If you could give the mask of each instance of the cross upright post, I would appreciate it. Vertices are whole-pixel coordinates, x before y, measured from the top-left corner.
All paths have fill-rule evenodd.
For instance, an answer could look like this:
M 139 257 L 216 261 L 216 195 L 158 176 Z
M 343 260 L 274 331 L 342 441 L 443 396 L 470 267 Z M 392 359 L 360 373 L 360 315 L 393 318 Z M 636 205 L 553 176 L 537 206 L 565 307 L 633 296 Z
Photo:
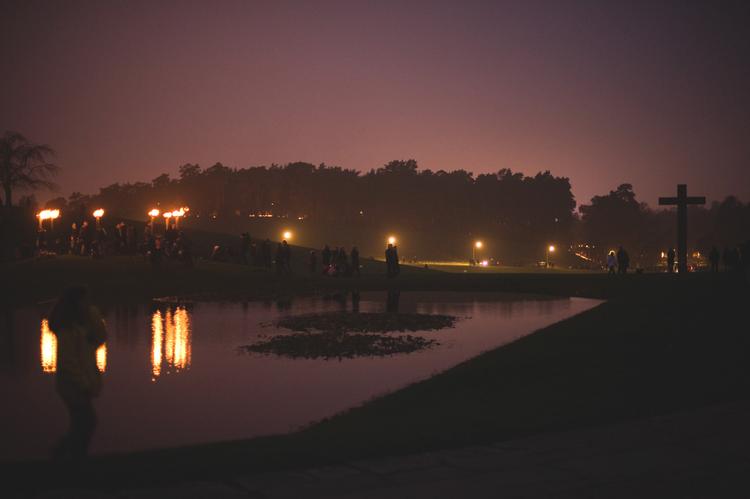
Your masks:
M 682 274 L 687 272 L 687 209 L 688 205 L 700 205 L 705 204 L 706 198 L 701 196 L 687 197 L 687 184 L 678 184 L 677 189 L 677 197 L 659 197 L 659 205 L 677 205 L 677 234 L 678 238 L 677 245 L 678 272 Z

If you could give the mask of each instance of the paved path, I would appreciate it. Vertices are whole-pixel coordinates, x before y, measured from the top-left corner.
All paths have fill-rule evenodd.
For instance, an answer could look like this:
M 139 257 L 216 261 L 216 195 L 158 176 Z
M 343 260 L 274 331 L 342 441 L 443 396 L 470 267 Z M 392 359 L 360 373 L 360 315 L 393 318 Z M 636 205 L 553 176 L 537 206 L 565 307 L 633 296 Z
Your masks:
M 59 490 L 35 496 L 40 498 L 201 499 L 274 498 L 411 498 L 418 497 L 441 498 L 635 498 L 694 497 L 699 498 L 750 497 L 750 402 L 738 402 L 700 410 L 597 428 L 552 434 L 448 451 L 349 463 L 345 465 L 278 473 L 252 474 L 217 483 L 197 482 L 162 488 L 120 491 L 110 494 L 79 490 Z

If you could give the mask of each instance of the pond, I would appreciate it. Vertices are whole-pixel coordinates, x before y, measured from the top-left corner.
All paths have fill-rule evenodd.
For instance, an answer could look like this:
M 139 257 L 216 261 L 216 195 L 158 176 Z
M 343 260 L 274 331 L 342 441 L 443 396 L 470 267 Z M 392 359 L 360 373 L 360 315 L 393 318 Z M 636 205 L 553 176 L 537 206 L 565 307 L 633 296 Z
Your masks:
M 97 352 L 97 365 L 103 373 L 103 390 L 96 402 L 98 424 L 91 448 L 93 453 L 108 453 L 228 440 L 288 432 L 444 370 L 477 355 L 598 305 L 598 300 L 578 298 L 551 298 L 493 293 L 411 292 L 393 293 L 369 293 L 298 298 L 263 302 L 155 302 L 151 304 L 102 307 L 110 338 Z M 67 414 L 55 390 L 56 336 L 48 330 L 46 318 L 47 306 L 5 312 L 0 329 L 0 389 L 5 401 L 0 415 L 0 461 L 44 457 L 67 428 Z M 458 317 L 453 328 L 409 333 L 438 343 L 415 352 L 376 357 L 336 358 L 295 358 L 248 352 L 240 348 L 286 332 L 273 326 L 279 319 L 294 315 L 337 311 L 442 314 Z

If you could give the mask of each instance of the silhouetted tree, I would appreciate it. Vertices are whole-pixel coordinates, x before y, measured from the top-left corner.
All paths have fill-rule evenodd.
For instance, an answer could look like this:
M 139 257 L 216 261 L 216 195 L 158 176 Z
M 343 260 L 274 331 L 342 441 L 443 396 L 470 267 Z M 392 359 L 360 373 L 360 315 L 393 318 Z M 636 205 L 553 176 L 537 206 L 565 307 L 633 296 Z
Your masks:
M 54 188 L 54 184 L 49 180 L 56 173 L 60 168 L 46 160 L 55 154 L 53 149 L 46 145 L 34 144 L 30 142 L 19 132 L 6 131 L 0 139 L 0 184 L 3 190 L 5 207 L 12 207 L 12 195 L 14 190 L 34 190 L 42 188 Z

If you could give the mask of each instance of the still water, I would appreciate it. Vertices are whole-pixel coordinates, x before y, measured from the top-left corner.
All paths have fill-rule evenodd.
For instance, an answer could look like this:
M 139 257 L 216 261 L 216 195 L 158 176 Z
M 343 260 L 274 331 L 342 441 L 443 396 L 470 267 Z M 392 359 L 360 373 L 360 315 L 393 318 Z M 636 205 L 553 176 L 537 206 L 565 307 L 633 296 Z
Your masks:
M 598 305 L 599 301 L 579 298 L 539 299 L 515 295 L 456 293 L 401 293 L 394 301 L 398 311 L 455 315 L 460 318 L 454 328 L 414 334 L 439 340 L 440 346 L 418 352 L 385 357 L 336 360 L 291 359 L 240 352 L 238 347 L 281 332 L 270 324 L 283 315 L 355 309 L 366 313 L 393 310 L 394 299 L 384 293 L 363 293 L 357 301 L 348 296 L 302 298 L 272 302 L 168 304 L 163 302 L 140 306 L 113 306 L 101 308 L 108 328 L 109 340 L 97 352 L 97 366 L 103 374 L 103 391 L 95 403 L 99 422 L 91 449 L 93 453 L 107 453 L 236 439 L 290 431 L 442 371 L 485 351 Z M 0 413 L 0 461 L 48 456 L 52 446 L 67 428 L 67 414 L 55 390 L 56 336 L 48 329 L 45 306 L 7 312 L 0 326 L 0 392 L 5 402 Z

